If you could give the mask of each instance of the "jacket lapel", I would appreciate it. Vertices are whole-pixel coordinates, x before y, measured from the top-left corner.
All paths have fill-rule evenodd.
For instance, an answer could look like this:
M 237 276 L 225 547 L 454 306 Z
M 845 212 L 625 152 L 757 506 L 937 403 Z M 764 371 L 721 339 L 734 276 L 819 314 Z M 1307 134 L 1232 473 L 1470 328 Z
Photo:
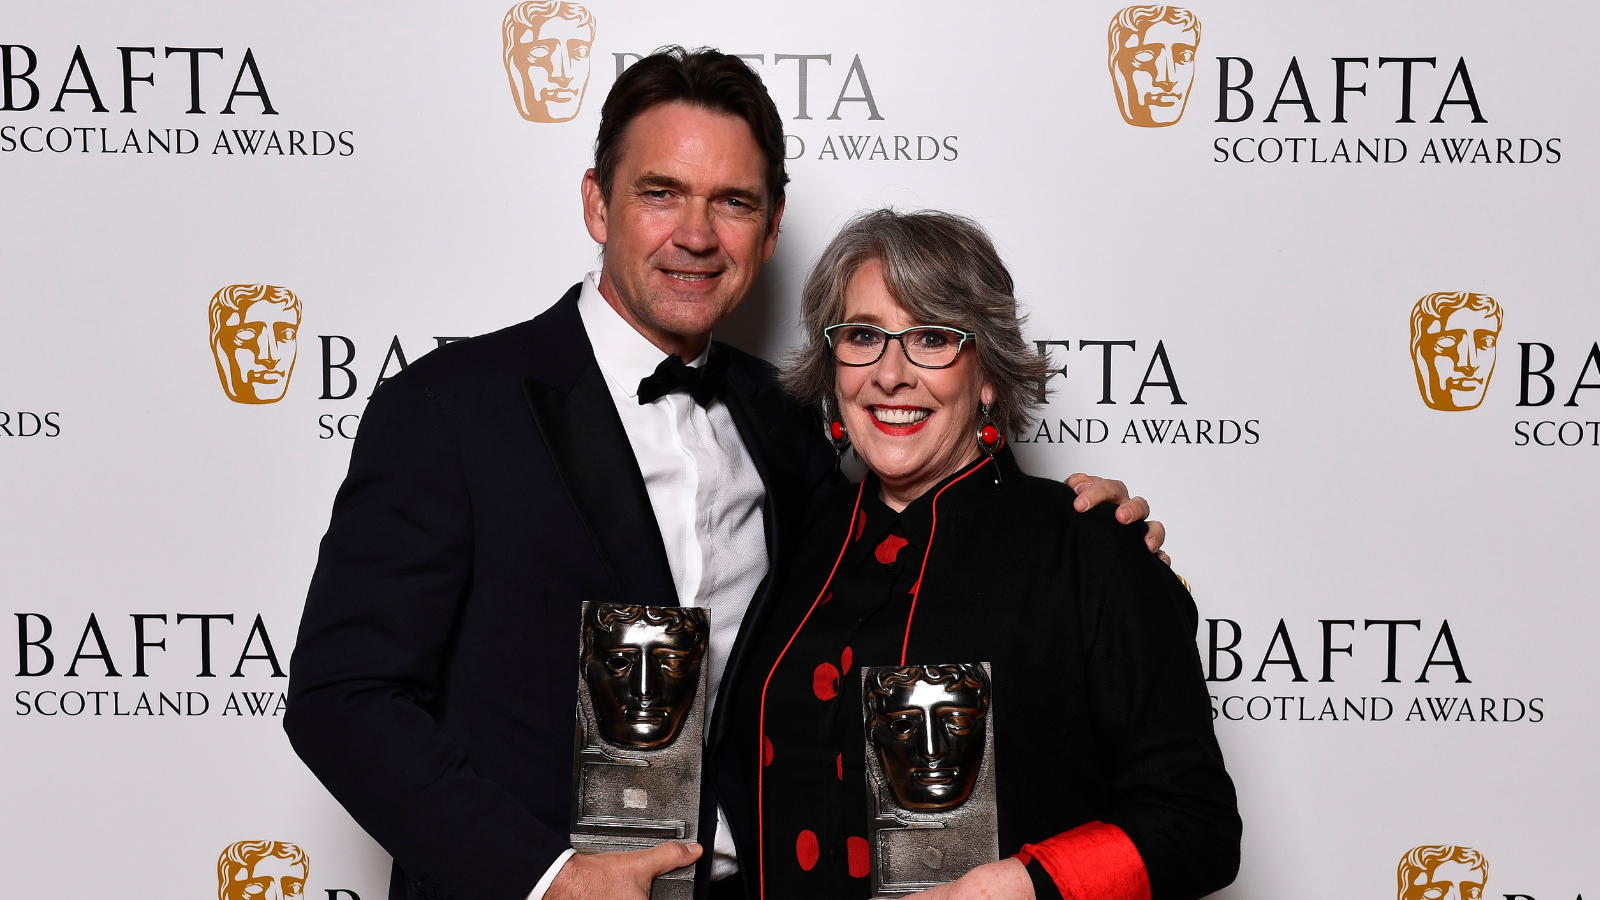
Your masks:
M 568 365 L 539 377 L 524 378 L 524 390 L 538 428 L 562 481 L 623 602 L 642 605 L 679 606 L 668 559 L 640 469 L 577 312 L 575 288 L 545 315 L 553 316 L 551 349 L 581 347 L 582 362 L 570 356 Z

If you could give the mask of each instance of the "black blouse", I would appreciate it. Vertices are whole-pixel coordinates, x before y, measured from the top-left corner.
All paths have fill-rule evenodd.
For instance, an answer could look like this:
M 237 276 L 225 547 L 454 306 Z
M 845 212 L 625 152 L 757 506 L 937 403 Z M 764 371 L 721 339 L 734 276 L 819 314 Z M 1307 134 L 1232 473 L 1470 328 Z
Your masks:
M 740 704 L 736 737 L 751 749 L 738 761 L 749 791 L 760 798 L 760 848 L 741 848 L 741 867 L 758 866 L 764 899 L 870 897 L 867 795 L 859 666 L 904 665 L 990 661 L 994 680 L 996 779 L 1002 857 L 1092 820 L 1121 826 L 1141 852 L 1155 899 L 1202 896 L 1230 883 L 1237 868 L 1240 829 L 1232 787 L 1215 741 L 1194 635 L 1198 614 L 1181 582 L 1143 547 L 1143 527 L 1119 526 L 1108 508 L 1077 514 L 1066 486 L 1025 476 L 1004 447 L 993 461 L 983 460 L 952 476 L 897 513 L 879 500 L 877 479 L 841 487 L 811 520 L 795 567 L 754 661 Z

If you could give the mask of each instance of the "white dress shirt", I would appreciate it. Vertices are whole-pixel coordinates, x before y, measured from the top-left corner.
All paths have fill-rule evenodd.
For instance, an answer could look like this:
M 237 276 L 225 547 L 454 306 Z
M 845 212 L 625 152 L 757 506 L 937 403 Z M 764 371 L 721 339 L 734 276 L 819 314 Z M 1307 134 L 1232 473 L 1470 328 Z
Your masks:
M 707 663 L 707 714 L 714 708 L 726 664 L 745 612 L 768 569 L 763 510 L 765 488 L 724 402 L 718 398 L 702 409 L 686 392 L 674 392 L 645 405 L 638 402 L 639 381 L 650 375 L 667 355 L 627 323 L 599 293 L 596 271 L 585 278 L 578 303 L 580 316 L 643 476 L 681 605 L 710 609 L 711 631 Z M 737 857 L 725 816 L 718 808 L 718 832 L 712 849 L 714 880 L 737 872 Z M 573 851 L 569 850 L 552 864 L 527 900 L 540 900 Z M 709 348 L 688 365 L 702 367 L 709 357 Z

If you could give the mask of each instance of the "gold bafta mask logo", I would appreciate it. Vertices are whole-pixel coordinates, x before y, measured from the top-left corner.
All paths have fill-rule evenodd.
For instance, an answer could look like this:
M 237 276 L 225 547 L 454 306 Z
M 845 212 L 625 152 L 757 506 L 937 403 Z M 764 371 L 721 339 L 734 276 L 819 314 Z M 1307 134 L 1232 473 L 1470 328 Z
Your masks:
M 1451 411 L 1471 410 L 1479 406 L 1484 398 L 1496 363 L 1498 336 L 1504 319 L 1499 303 L 1485 295 L 1463 292 L 1441 292 L 1424 296 L 1412 309 L 1410 347 L 1419 389 L 1426 405 L 1434 410 Z
M 274 841 L 241 841 L 228 846 L 218 858 L 218 900 L 293 900 L 303 897 L 309 870 L 308 856 L 293 843 Z
M 266 404 L 281 400 L 287 389 L 297 355 L 297 340 L 302 311 L 300 300 L 287 288 L 263 284 L 228 285 L 212 297 L 209 308 L 210 342 L 223 389 L 232 401 L 248 404 Z
M 1201 34 L 1201 23 L 1193 13 L 1181 7 L 1160 5 L 1139 5 L 1124 8 L 1112 20 L 1108 29 L 1109 66 L 1122 116 L 1128 124 L 1140 127 L 1162 127 L 1174 124 L 1181 118 L 1194 81 L 1196 56 Z
M 1398 887 L 1397 900 L 1479 900 L 1483 897 L 1488 874 L 1488 862 L 1482 854 L 1471 848 L 1448 845 L 1432 845 L 1413 848 L 1400 861 L 1397 872 Z
M 580 111 L 591 69 L 591 51 L 596 29 L 596 19 L 584 6 L 562 0 L 528 0 L 512 7 L 506 14 L 503 25 L 504 62 L 515 102 L 522 117 L 530 122 L 557 123 L 573 120 Z

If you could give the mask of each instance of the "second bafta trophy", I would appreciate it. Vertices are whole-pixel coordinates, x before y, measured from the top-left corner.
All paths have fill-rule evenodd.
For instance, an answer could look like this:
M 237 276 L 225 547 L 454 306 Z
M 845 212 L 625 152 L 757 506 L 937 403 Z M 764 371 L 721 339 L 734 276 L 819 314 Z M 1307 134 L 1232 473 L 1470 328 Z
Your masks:
M 988 663 L 954 665 L 862 667 L 869 803 L 869 845 L 872 856 L 872 893 L 874 897 L 910 894 L 959 878 L 971 869 L 999 859 L 993 747 L 992 689 Z

